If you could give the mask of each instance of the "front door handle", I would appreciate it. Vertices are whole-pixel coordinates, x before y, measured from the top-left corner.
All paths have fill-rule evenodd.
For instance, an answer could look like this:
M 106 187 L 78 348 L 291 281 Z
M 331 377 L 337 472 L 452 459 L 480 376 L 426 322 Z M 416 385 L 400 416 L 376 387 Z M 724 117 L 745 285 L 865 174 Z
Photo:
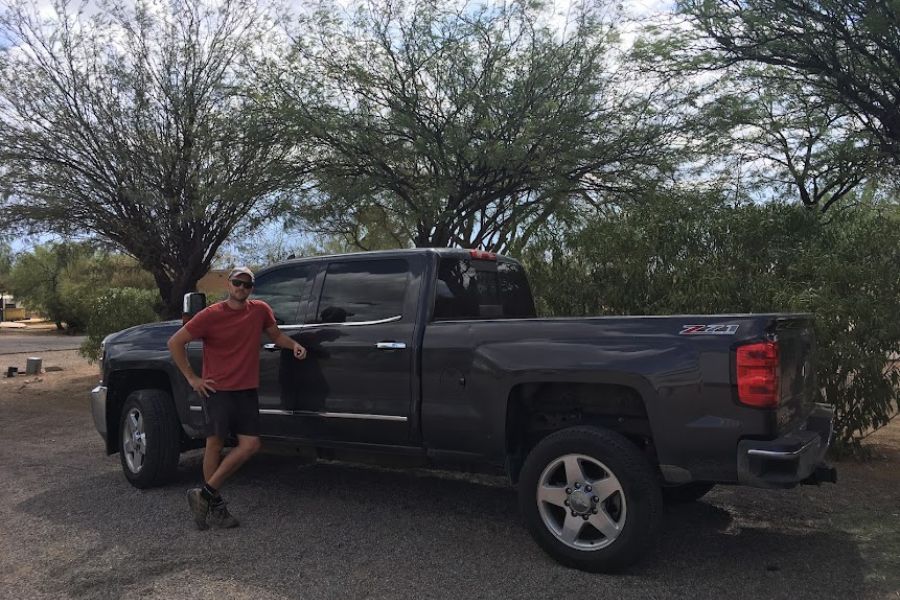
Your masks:
M 379 342 L 376 344 L 376 348 L 381 349 L 405 349 L 407 344 L 400 342 Z
M 270 352 L 274 352 L 280 349 L 273 343 L 267 343 L 263 345 L 264 349 Z

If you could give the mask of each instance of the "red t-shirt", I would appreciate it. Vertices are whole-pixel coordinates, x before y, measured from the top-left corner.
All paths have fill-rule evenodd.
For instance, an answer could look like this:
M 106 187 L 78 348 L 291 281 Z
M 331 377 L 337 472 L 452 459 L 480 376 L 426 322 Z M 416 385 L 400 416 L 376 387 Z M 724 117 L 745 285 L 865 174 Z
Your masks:
M 235 310 L 229 307 L 226 301 L 214 304 L 201 311 L 184 326 L 192 337 L 203 341 L 203 359 L 202 378 L 214 380 L 212 387 L 218 391 L 253 389 L 259 387 L 259 364 L 262 332 L 276 323 L 272 310 L 265 302 L 258 300 L 248 300 L 243 308 Z

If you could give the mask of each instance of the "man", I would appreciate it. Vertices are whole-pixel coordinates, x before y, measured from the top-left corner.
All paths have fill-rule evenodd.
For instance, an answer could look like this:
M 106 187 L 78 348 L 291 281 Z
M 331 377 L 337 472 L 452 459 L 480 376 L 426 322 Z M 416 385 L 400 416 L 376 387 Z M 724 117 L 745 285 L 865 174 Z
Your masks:
M 279 330 L 271 308 L 263 301 L 249 299 L 254 283 L 254 274 L 247 267 L 237 267 L 230 272 L 227 283 L 228 298 L 201 311 L 169 339 L 168 346 L 174 362 L 201 399 L 206 425 L 206 444 L 203 462 L 204 486 L 187 491 L 188 502 L 198 528 L 202 530 L 212 526 L 222 528 L 236 527 L 239 523 L 228 511 L 219 491 L 226 480 L 260 449 L 258 400 L 260 337 L 263 330 L 278 347 L 291 350 L 295 359 L 302 360 L 306 357 L 306 349 Z M 202 376 L 197 377 L 189 363 L 185 346 L 192 339 L 203 339 L 203 363 Z M 221 453 L 228 433 L 237 435 L 238 445 L 223 459 Z

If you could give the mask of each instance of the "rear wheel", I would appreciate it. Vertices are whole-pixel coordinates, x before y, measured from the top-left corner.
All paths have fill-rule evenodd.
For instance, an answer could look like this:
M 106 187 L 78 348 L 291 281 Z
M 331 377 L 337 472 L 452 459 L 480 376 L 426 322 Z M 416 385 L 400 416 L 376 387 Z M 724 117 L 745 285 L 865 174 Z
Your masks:
M 124 474 L 131 484 L 139 488 L 147 488 L 162 485 L 170 481 L 176 473 L 180 452 L 179 421 L 170 395 L 162 390 L 150 389 L 133 391 L 125 401 L 121 415 L 119 431 L 119 453 Z
M 520 480 L 520 506 L 528 528 L 541 547 L 562 564 L 591 572 L 616 572 L 634 563 L 654 539 L 661 519 L 662 503 L 657 477 L 650 464 L 633 444 L 617 433 L 600 428 L 576 427 L 556 432 L 543 440 L 531 451 L 523 467 Z

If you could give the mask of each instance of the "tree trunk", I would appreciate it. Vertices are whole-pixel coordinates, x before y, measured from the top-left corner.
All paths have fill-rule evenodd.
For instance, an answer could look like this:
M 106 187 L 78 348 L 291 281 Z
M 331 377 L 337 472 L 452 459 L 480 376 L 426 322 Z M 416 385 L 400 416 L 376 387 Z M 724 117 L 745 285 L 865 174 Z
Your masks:
M 176 306 L 172 305 L 171 301 L 173 290 L 173 283 L 163 268 L 159 265 L 151 265 L 143 264 L 144 268 L 148 270 L 152 275 L 156 283 L 159 293 L 161 301 L 161 307 L 158 313 L 159 317 L 163 319 L 177 319 L 181 314 L 181 302 Z
M 197 283 L 209 270 L 209 265 L 201 263 L 195 264 L 193 260 L 187 260 L 185 266 L 173 280 L 161 269 L 152 272 L 159 288 L 164 307 L 160 316 L 165 319 L 176 319 L 181 317 L 183 308 L 183 298 L 185 294 L 197 291 Z

